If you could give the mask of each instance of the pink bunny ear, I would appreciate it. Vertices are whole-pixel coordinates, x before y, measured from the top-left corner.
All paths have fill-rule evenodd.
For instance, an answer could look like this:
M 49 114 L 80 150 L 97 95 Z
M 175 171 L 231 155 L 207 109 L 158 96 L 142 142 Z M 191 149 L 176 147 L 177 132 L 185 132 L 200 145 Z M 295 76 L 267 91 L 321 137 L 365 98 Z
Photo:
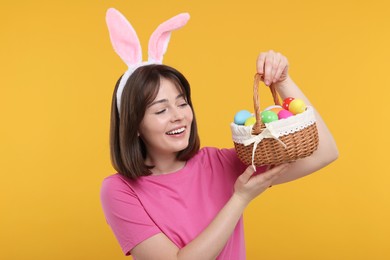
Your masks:
M 127 20 L 120 12 L 113 8 L 107 9 L 106 17 L 106 21 L 109 31 L 112 44 L 115 51 L 128 66 L 141 63 L 142 61 L 142 52 L 140 43 L 137 35 L 135 31 L 131 25 Z
M 149 56 L 149 61 L 153 61 L 162 62 L 163 56 L 166 52 L 169 41 L 170 40 L 171 32 L 180 28 L 184 26 L 188 21 L 191 16 L 187 13 L 182 13 L 166 21 L 158 26 L 151 36 L 149 42 L 148 52 Z

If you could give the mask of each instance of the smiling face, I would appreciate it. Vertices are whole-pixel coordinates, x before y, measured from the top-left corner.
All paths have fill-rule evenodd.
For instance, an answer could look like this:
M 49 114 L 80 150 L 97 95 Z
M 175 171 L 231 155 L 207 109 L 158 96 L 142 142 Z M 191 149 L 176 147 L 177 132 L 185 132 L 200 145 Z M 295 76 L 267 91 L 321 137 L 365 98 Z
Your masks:
M 188 146 L 191 129 L 191 124 L 193 120 L 193 113 L 191 108 L 188 104 L 185 96 L 173 82 L 161 77 L 159 90 L 156 97 L 153 101 L 147 108 L 143 119 L 141 122 L 139 129 L 139 133 L 146 147 L 147 153 L 147 157 L 151 157 L 155 159 L 159 156 L 174 155 Z

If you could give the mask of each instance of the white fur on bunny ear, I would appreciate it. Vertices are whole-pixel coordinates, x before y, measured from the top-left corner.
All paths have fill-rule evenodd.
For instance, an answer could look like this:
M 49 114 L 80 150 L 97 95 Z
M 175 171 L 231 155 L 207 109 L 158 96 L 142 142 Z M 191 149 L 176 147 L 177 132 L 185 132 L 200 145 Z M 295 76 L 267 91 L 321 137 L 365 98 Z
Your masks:
M 131 67 L 142 62 L 142 51 L 138 36 L 133 28 L 126 18 L 117 10 L 113 8 L 108 8 L 106 15 L 106 21 L 109 31 L 112 44 L 115 51 L 128 66 Z
M 187 13 L 182 13 L 170 19 L 159 25 L 150 37 L 148 49 L 149 61 L 161 63 L 163 59 L 163 55 L 165 54 L 171 36 L 171 32 L 185 26 L 191 16 Z

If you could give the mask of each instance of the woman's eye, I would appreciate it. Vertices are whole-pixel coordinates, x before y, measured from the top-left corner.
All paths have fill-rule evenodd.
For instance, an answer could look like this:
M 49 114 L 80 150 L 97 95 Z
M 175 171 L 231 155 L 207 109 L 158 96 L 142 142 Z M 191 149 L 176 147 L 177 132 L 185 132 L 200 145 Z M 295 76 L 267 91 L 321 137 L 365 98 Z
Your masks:
M 165 112 L 166 110 L 167 109 L 163 109 L 158 111 L 154 114 L 161 114 Z
M 184 102 L 186 103 L 183 103 L 178 106 L 183 107 L 184 107 L 188 105 L 188 103 Z

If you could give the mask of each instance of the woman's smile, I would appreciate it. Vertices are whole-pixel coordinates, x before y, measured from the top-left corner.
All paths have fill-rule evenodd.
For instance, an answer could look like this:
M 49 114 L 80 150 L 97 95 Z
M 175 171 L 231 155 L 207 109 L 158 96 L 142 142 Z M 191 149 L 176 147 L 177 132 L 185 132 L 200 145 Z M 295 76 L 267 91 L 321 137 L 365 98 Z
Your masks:
M 176 129 L 175 129 L 171 131 L 167 132 L 167 135 L 176 136 L 181 136 L 186 129 L 186 127 L 181 127 Z

